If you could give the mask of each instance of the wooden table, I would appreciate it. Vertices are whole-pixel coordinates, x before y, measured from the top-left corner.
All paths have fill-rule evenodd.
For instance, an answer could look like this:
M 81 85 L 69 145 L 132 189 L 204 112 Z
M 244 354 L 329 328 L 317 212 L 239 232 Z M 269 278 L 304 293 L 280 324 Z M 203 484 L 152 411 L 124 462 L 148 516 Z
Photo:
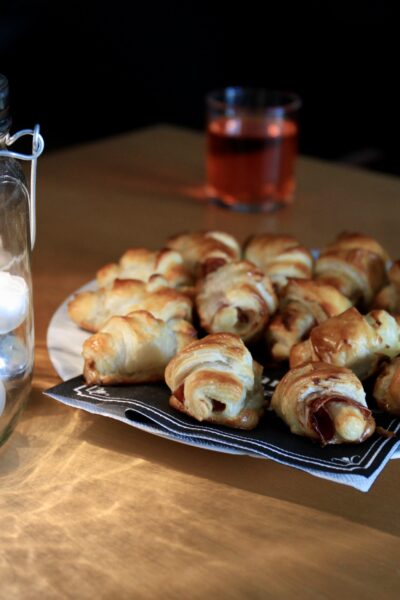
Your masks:
M 34 293 L 36 320 L 36 367 L 31 401 L 9 442 L 1 449 L 0 472 L 1 561 L 0 598 L 51 598 L 162 599 L 239 598 L 398 598 L 400 579 L 400 461 L 391 461 L 367 494 L 264 460 L 221 454 L 182 445 L 141 432 L 122 423 L 66 407 L 41 394 L 44 389 L 59 382 L 46 351 L 46 331 L 53 312 L 68 294 L 90 279 L 102 264 L 117 259 L 128 246 L 160 247 L 169 235 L 185 229 L 223 228 L 243 241 L 250 232 L 292 232 L 309 246 L 320 247 L 345 228 L 375 235 L 394 257 L 400 256 L 399 234 L 400 180 L 305 158 L 299 161 L 299 192 L 295 205 L 274 214 L 259 215 L 231 212 L 202 202 L 204 144 L 202 135 L 171 127 L 157 127 L 45 155 L 39 165 L 37 245 L 34 254 Z

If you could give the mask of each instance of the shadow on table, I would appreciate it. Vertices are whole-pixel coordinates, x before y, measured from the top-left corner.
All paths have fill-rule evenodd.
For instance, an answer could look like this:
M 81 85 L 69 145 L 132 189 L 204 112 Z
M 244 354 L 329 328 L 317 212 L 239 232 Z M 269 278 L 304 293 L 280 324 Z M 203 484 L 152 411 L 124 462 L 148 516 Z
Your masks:
M 189 446 L 147 433 L 118 421 L 71 408 L 41 394 L 40 390 L 34 390 L 33 397 L 16 430 L 2 450 L 2 465 L 0 477 L 22 470 L 25 478 L 48 462 L 51 474 L 56 467 L 60 468 L 78 456 L 83 460 L 80 449 L 82 444 L 87 444 L 126 456 L 129 471 L 129 458 L 134 461 L 140 459 L 161 467 L 248 492 L 310 508 L 346 519 L 394 535 L 400 535 L 400 520 L 388 518 L 387 505 L 382 499 L 382 484 L 387 494 L 398 495 L 394 474 L 398 465 L 397 461 L 390 461 L 369 492 L 365 494 L 347 486 L 333 483 L 272 461 L 245 456 L 225 454 Z M 71 477 L 67 467 L 64 477 Z M 51 425 L 49 430 L 49 416 Z
M 184 445 L 130 427 L 117 421 L 92 416 L 91 422 L 80 435 L 86 442 L 131 456 L 138 457 L 171 469 L 254 493 L 302 505 L 339 516 L 392 534 L 400 534 L 400 521 L 395 519 L 388 525 L 386 504 L 377 500 L 383 480 L 389 489 L 392 474 L 397 465 L 391 461 L 367 494 L 346 486 L 333 483 L 272 461 L 244 456 L 225 454 Z M 394 481 L 391 493 L 397 493 Z

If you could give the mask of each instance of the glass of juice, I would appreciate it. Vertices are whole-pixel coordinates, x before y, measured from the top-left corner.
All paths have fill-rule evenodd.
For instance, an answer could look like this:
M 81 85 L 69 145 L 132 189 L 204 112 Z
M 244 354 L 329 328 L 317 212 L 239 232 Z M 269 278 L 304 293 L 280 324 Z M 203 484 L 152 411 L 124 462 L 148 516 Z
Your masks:
M 229 87 L 224 89 L 211 92 L 206 96 L 207 120 L 207 197 L 239 210 L 252 211 L 271 211 L 291 203 L 294 197 L 295 187 L 295 165 L 298 149 L 298 114 L 302 103 L 298 94 L 239 87 Z

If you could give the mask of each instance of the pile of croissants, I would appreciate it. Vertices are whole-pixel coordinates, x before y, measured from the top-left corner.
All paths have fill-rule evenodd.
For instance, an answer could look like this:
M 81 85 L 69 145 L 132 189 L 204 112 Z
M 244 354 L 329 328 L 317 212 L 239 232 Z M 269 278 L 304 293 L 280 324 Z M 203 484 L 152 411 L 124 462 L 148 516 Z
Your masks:
M 88 384 L 110 385 L 165 381 L 171 390 L 170 405 L 196 419 L 243 429 L 253 429 L 269 407 L 285 422 L 293 433 L 311 438 L 322 444 L 362 442 L 375 432 L 375 421 L 366 399 L 363 381 L 374 379 L 373 398 L 381 410 L 400 416 L 400 315 L 400 260 L 393 263 L 378 241 L 359 233 L 342 233 L 316 256 L 293 236 L 272 234 L 253 235 L 242 247 L 232 235 L 221 231 L 198 231 L 177 235 L 166 240 L 165 247 L 157 251 L 137 247 L 126 251 L 117 263 L 106 265 L 97 272 L 98 290 L 77 293 L 68 305 L 69 315 L 76 324 L 92 334 L 83 344 L 84 376 Z M 288 370 L 276 387 L 270 402 L 266 400 L 262 384 L 263 368 L 252 356 L 252 346 L 264 346 L 269 362 L 286 365 Z

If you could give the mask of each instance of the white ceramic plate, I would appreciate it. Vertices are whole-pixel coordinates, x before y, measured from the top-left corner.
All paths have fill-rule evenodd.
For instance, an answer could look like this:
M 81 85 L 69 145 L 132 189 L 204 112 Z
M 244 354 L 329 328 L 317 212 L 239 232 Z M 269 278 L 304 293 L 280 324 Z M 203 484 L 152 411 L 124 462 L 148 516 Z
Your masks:
M 83 370 L 83 359 L 81 355 L 81 351 L 84 340 L 90 336 L 90 333 L 79 328 L 69 317 L 67 308 L 68 304 L 77 293 L 85 291 L 98 289 L 95 279 L 79 289 L 65 300 L 59 307 L 54 314 L 49 324 L 47 335 L 47 343 L 49 355 L 52 363 L 57 373 L 64 381 L 82 374 Z

